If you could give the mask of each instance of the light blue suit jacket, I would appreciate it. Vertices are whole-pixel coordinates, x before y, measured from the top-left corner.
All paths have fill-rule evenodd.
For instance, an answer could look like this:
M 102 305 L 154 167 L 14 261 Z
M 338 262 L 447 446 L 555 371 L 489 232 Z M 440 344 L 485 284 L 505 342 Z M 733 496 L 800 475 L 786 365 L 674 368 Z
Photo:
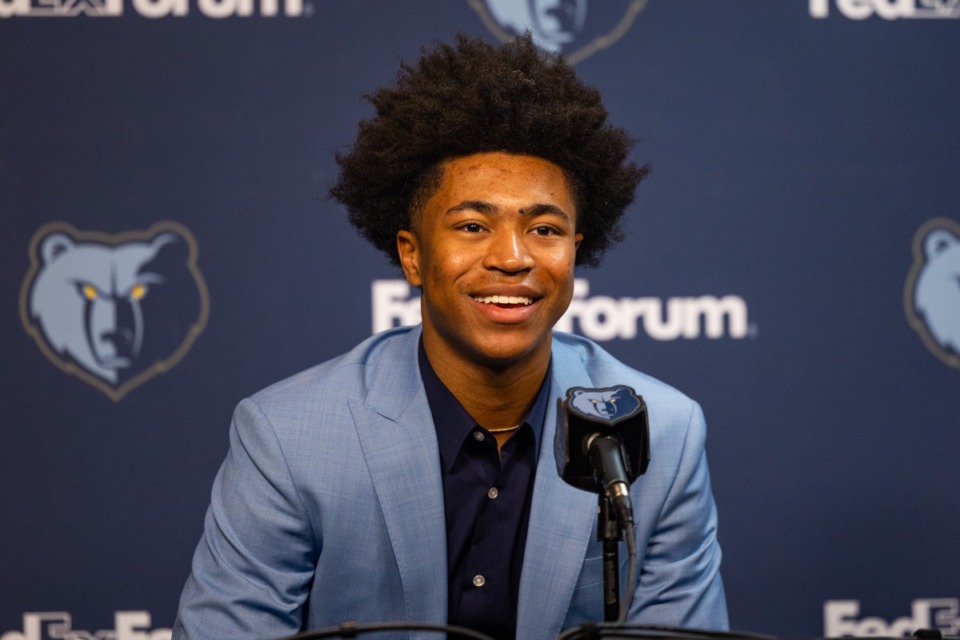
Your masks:
M 372 337 L 348 353 L 277 384 L 240 403 L 231 426 L 229 453 L 215 481 L 205 526 L 181 600 L 173 638 L 270 638 L 347 621 L 370 622 L 397 620 L 442 623 L 447 619 L 447 578 L 443 489 L 435 429 L 417 364 L 418 328 L 400 328 Z M 699 406 L 681 393 L 624 365 L 587 339 L 554 333 L 550 398 L 539 456 L 518 603 L 517 637 L 521 640 L 548 640 L 575 624 L 603 621 L 601 551 L 595 532 L 597 496 L 568 486 L 558 477 L 553 450 L 557 400 L 569 387 L 633 386 L 649 408 L 652 463 L 632 487 L 638 554 L 638 581 L 629 616 L 631 622 L 725 629 L 727 622 L 716 533 L 716 514 L 704 451 L 705 423 Z M 621 581 L 626 581 L 626 548 L 621 550 Z

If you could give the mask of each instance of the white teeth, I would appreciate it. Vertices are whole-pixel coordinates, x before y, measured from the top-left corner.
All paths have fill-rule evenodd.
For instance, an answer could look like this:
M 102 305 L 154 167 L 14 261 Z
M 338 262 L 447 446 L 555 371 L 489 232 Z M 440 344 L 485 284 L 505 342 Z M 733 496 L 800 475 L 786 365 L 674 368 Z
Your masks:
M 526 297 L 493 295 L 495 296 L 477 297 L 473 298 L 479 302 L 489 304 L 518 304 L 529 305 L 533 303 L 533 299 Z

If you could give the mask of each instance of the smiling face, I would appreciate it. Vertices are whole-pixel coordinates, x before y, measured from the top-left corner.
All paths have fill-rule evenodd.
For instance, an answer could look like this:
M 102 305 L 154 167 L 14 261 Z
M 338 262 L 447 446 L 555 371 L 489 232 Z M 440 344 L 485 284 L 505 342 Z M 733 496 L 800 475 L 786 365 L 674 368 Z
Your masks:
M 545 368 L 550 358 L 550 330 L 569 305 L 572 296 L 575 253 L 582 235 L 576 233 L 575 203 L 569 182 L 561 167 L 541 158 L 496 152 L 476 154 L 445 161 L 438 187 L 414 216 L 413 230 L 398 233 L 398 248 L 404 273 L 409 283 L 422 288 L 423 344 L 434 367 L 468 367 L 477 365 L 498 370 L 522 361 Z

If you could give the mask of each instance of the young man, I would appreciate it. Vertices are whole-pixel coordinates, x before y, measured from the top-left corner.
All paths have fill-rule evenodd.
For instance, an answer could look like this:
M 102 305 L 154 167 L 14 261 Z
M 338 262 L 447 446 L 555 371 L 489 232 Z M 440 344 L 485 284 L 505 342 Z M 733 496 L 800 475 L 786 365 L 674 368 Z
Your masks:
M 240 403 L 233 419 L 229 454 L 221 469 L 173 634 L 178 638 L 272 637 L 339 623 L 399 620 L 459 624 L 499 638 L 550 639 L 574 624 L 603 621 L 601 554 L 595 531 L 597 496 L 568 486 L 558 477 L 553 449 L 557 400 L 571 387 L 633 386 L 649 406 L 652 461 L 632 490 L 640 568 L 628 622 L 722 629 L 727 625 L 716 535 L 716 517 L 704 452 L 705 425 L 698 405 L 677 391 L 616 361 L 591 341 L 551 332 L 572 298 L 574 264 L 596 264 L 605 249 L 620 237 L 618 222 L 645 172 L 625 160 L 632 142 L 609 124 L 596 90 L 583 85 L 565 62 L 537 50 L 528 37 L 500 47 L 461 37 L 456 46 L 436 46 L 413 67 L 403 66 L 395 86 L 371 95 L 377 115 L 361 124 L 355 147 L 339 160 L 343 172 L 332 193 L 345 204 L 357 229 L 401 267 L 407 280 L 421 290 L 422 325 L 375 335 L 347 354 L 280 383 Z

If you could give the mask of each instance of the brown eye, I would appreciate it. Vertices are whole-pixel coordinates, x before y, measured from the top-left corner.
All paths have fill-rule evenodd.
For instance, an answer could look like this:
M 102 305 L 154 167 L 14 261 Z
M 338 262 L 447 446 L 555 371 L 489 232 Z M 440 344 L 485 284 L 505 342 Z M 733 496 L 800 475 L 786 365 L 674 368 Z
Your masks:
M 146 285 L 142 284 L 138 284 L 133 287 L 130 294 L 130 297 L 135 300 L 140 300 L 144 298 L 147 293 L 147 289 Z
M 84 298 L 91 301 L 97 299 L 97 292 L 96 288 L 91 285 L 83 285 L 81 289 Z

